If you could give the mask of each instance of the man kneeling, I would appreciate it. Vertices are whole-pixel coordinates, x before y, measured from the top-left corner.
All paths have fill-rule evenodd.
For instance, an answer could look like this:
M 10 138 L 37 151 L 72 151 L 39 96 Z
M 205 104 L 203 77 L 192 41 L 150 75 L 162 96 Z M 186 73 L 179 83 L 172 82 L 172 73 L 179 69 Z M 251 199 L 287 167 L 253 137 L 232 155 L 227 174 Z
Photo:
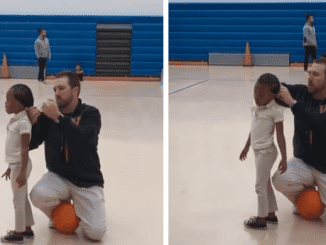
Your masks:
M 308 86 L 304 85 L 292 85 L 284 84 L 277 97 L 286 104 L 291 110 L 294 116 L 295 128 L 293 143 L 294 153 L 294 157 L 287 162 L 287 171 L 282 174 L 277 170 L 272 179 L 275 188 L 287 197 L 294 205 L 293 212 L 298 214 L 298 210 L 296 206 L 296 199 L 299 194 L 305 190 L 317 186 L 323 203 L 326 204 L 326 158 L 325 156 L 326 142 L 326 58 L 321 58 L 314 61 L 312 67 L 308 69 L 309 76 L 308 81 Z
M 35 149 L 44 142 L 45 144 L 45 151 L 46 165 L 48 170 L 33 188 L 30 194 L 31 202 L 42 211 L 50 218 L 50 227 L 55 228 L 51 216 L 52 210 L 61 203 L 73 201 L 76 213 L 80 220 L 80 226 L 86 236 L 92 240 L 102 240 L 106 230 L 106 224 L 105 203 L 103 189 L 104 180 L 100 168 L 99 157 L 97 151 L 98 140 L 101 124 L 101 119 L 99 111 L 95 107 L 84 104 L 79 98 L 80 90 L 80 84 L 78 76 L 74 73 L 70 72 L 63 72 L 56 77 L 54 89 L 56 102 L 50 101 L 45 102 L 40 110 L 34 107 L 28 109 L 28 115 L 32 124 L 32 136 L 30 144 L 30 150 Z

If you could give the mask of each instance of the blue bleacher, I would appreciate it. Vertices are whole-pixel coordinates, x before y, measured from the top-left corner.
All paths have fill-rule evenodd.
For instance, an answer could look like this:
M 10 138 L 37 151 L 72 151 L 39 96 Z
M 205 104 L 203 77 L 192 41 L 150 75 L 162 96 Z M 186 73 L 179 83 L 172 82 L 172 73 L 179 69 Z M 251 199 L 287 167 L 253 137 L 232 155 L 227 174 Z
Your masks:
M 131 53 L 131 75 L 144 76 L 160 76 L 161 69 L 163 68 L 163 17 L 157 16 L 66 16 L 49 15 L 47 16 L 33 15 L 0 15 L 0 29 L 1 33 L 0 42 L 0 62 L 2 62 L 2 54 L 7 53 L 8 63 L 11 66 L 37 66 L 37 61 L 34 50 L 34 44 L 38 36 L 37 28 L 41 27 L 45 28 L 51 45 L 52 59 L 47 66 L 47 74 L 54 74 L 62 70 L 74 70 L 76 63 L 80 63 L 86 75 L 95 75 L 96 39 L 96 27 L 97 23 L 109 22 L 126 23 L 133 25 L 133 31 Z
M 315 19 L 315 23 L 318 48 L 318 56 L 326 52 L 326 4 L 313 2 L 305 3 L 213 3 L 196 3 L 169 3 L 169 60 L 208 60 L 208 53 L 214 52 L 229 53 L 244 53 L 245 49 L 245 43 L 249 42 L 253 53 L 261 54 L 268 53 L 281 53 L 290 55 L 290 62 L 302 62 L 304 57 L 304 50 L 302 46 L 303 36 L 302 32 L 305 21 L 304 13 L 308 13 L 313 15 Z

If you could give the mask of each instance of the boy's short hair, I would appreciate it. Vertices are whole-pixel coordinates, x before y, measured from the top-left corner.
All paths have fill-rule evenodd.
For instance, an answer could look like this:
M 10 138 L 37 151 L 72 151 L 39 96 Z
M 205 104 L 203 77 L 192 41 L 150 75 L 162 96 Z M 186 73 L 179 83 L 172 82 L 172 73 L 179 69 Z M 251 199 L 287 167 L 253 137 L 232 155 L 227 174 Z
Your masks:
M 17 85 L 13 85 L 10 89 L 11 90 L 14 92 L 14 96 L 17 101 L 18 101 L 26 108 L 30 107 L 34 105 L 34 100 L 33 95 L 31 89 L 27 86 L 23 84 L 15 84 Z
M 258 78 L 257 84 L 261 84 L 268 85 L 270 89 L 270 91 L 274 94 L 278 94 L 278 93 L 280 90 L 280 83 L 278 78 L 274 75 L 269 73 L 266 73 L 262 75 Z

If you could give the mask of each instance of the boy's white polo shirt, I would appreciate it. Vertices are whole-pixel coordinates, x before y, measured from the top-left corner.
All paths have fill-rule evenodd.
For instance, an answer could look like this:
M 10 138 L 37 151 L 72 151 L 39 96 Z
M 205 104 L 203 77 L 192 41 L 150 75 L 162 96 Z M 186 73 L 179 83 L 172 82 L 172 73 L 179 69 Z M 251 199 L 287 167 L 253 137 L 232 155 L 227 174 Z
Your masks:
M 252 114 L 251 135 L 251 144 L 252 148 L 256 150 L 265 149 L 273 145 L 274 140 L 273 135 L 274 135 L 275 123 L 284 121 L 283 110 L 273 99 L 270 103 L 265 106 L 257 106 L 255 102 L 251 110 Z
M 23 134 L 30 134 L 30 140 L 31 138 L 31 132 L 32 126 L 28 118 L 26 110 L 24 110 L 19 113 L 13 116 L 10 120 L 7 126 L 7 134 L 5 150 L 5 162 L 8 163 L 16 163 L 21 162 L 21 151 L 22 147 L 21 136 Z

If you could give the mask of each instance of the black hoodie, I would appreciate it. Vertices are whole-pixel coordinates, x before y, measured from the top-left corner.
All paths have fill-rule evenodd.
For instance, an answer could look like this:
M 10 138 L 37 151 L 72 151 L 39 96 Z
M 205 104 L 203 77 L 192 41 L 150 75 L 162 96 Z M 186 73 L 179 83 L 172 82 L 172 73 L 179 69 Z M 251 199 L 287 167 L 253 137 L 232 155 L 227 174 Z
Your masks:
M 322 113 L 319 112 L 319 106 L 325 104 L 326 104 L 326 100 L 317 100 L 313 98 L 311 92 L 310 94 L 306 85 L 294 85 L 282 84 L 287 87 L 291 95 L 297 102 L 291 109 L 294 116 L 294 135 L 293 140 L 294 156 L 303 160 L 307 164 L 315 168 L 321 172 L 326 173 L 326 112 Z M 309 144 L 309 139 L 310 131 L 312 131 L 312 145 Z
M 49 171 L 53 172 L 66 179 L 72 183 L 80 187 L 86 187 L 98 186 L 103 187 L 104 181 L 100 168 L 100 164 L 99 157 L 97 152 L 98 138 L 101 126 L 101 117 L 99 111 L 94 107 L 84 104 L 79 98 L 79 104 L 75 111 L 71 114 L 67 114 L 57 123 L 42 114 L 37 122 L 32 128 L 32 137 L 30 143 L 30 150 L 35 149 L 45 141 L 45 149 L 46 165 Z M 66 162 L 63 149 L 66 144 L 69 150 L 69 161 Z M 81 117 L 79 125 L 73 123 L 71 118 Z

